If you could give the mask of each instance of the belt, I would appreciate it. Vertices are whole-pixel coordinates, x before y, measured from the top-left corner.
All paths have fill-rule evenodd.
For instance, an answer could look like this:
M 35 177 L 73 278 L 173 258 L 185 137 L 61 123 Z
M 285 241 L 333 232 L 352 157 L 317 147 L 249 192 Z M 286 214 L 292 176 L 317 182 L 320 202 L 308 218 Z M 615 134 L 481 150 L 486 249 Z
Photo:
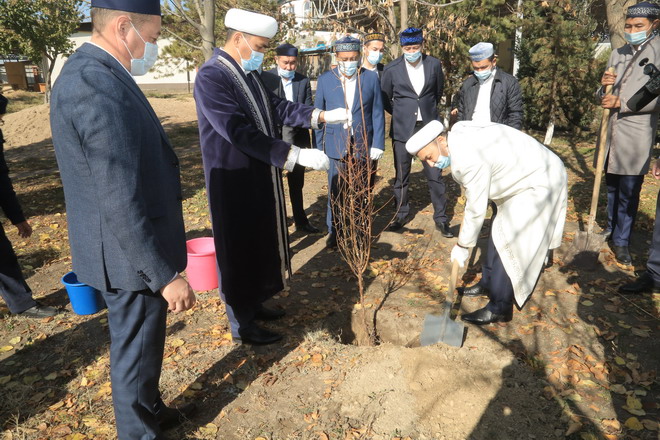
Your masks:
M 415 125 L 416 127 L 421 126 L 425 125 L 424 124 L 423 121 L 416 121 Z

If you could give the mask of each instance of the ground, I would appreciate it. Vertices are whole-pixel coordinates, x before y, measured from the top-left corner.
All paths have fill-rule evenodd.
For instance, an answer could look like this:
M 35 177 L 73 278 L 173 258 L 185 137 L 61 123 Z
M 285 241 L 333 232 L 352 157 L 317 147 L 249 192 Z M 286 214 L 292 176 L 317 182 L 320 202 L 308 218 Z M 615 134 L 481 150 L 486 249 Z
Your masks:
M 425 315 L 442 310 L 449 277 L 448 254 L 456 239 L 444 239 L 434 230 L 428 194 L 419 162 L 414 164 L 411 195 L 416 216 L 403 233 L 384 232 L 374 243 L 365 304 L 358 304 L 356 282 L 337 252 L 325 250 L 323 235 L 302 235 L 291 229 L 294 277 L 288 289 L 273 299 L 272 305 L 286 309 L 287 317 L 271 326 L 287 335 L 283 343 L 263 348 L 232 344 L 224 309 L 216 291 L 200 292 L 194 310 L 170 316 L 161 387 L 166 402 L 197 402 L 200 411 L 182 427 L 168 433 L 170 439 L 530 439 L 658 439 L 660 391 L 657 374 L 660 358 L 658 347 L 660 298 L 644 295 L 628 297 L 617 294 L 616 287 L 635 276 L 632 268 L 617 267 L 609 250 L 603 248 L 596 268 L 574 268 L 557 252 L 553 266 L 543 273 L 532 298 L 510 323 L 485 327 L 467 326 L 467 336 L 462 348 L 437 345 L 418 347 Z M 60 279 L 70 268 L 64 202 L 50 136 L 47 107 L 32 95 L 8 94 L 17 106 L 4 118 L 5 153 L 18 195 L 35 230 L 31 239 L 21 240 L 7 220 L 3 224 L 15 247 L 29 283 L 40 301 L 67 310 L 54 318 L 35 320 L 12 316 L 0 302 L 0 430 L 3 439 L 110 439 L 115 437 L 108 370 L 108 341 L 106 312 L 90 316 L 73 315 Z M 188 94 L 158 94 L 149 97 L 180 157 L 185 200 L 184 215 L 189 238 L 210 235 L 194 103 Z M 585 217 L 591 191 L 593 139 L 576 140 L 569 137 L 556 140 L 553 148 L 564 160 L 570 173 L 570 204 L 564 251 Z M 658 183 L 647 177 L 632 249 L 637 270 L 642 268 L 651 238 Z M 327 189 L 323 173 L 307 172 L 305 191 L 311 222 L 323 226 Z M 379 232 L 393 215 L 390 185 L 394 174 L 390 151 L 381 162 L 376 204 L 384 207 L 374 224 Z M 459 188 L 449 179 L 451 225 L 456 233 L 462 216 Z M 374 347 L 355 344 L 364 338 L 363 313 L 375 324 L 380 343 Z M 458 284 L 471 285 L 478 277 L 482 242 Z M 482 307 L 486 299 L 461 298 L 459 314 Z

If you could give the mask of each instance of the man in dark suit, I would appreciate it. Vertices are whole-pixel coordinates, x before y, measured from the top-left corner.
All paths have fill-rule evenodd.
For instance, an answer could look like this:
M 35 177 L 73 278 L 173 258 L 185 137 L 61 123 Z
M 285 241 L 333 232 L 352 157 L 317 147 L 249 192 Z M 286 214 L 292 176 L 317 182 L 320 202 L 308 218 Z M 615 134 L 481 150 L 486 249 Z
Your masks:
M 192 408 L 188 406 L 178 410 L 166 407 L 161 399 L 158 387 L 165 341 L 167 311 L 180 312 L 191 308 L 196 300 L 189 284 L 178 274 L 186 268 L 186 243 L 182 212 L 182 198 L 178 159 L 154 111 L 132 77 L 146 73 L 157 59 L 157 40 L 161 30 L 160 2 L 156 0 L 92 0 L 91 14 L 93 30 L 91 42 L 83 44 L 66 62 L 53 89 L 51 108 L 51 125 L 55 150 L 64 188 L 73 268 L 79 280 L 101 291 L 108 307 L 112 394 L 119 440 L 162 439 L 161 431 L 183 421 Z
M 309 78 L 296 71 L 298 60 L 298 49 L 293 45 L 286 43 L 276 47 L 276 59 L 277 67 L 267 71 L 263 71 L 261 75 L 265 86 L 271 91 L 281 98 L 285 98 L 290 101 L 312 105 L 312 94 Z M 309 222 L 304 210 L 303 201 L 303 194 L 305 167 L 296 164 L 292 172 L 288 172 L 287 177 L 294 221 L 297 230 L 309 233 L 319 233 L 320 231 Z M 309 129 L 283 125 L 281 129 L 281 139 L 302 148 L 311 148 Z
M 343 197 L 340 190 L 343 185 L 340 180 L 349 155 L 364 161 L 371 160 L 371 164 L 361 162 L 367 166 L 357 168 L 365 174 L 364 179 L 373 184 L 373 179 L 377 166 L 376 162 L 381 158 L 384 150 L 384 133 L 385 127 L 382 94 L 378 78 L 374 72 L 359 68 L 361 42 L 355 38 L 346 37 L 336 41 L 334 46 L 338 67 L 322 74 L 318 80 L 315 107 L 324 110 L 345 106 L 352 113 L 352 123 L 350 127 L 343 124 L 328 124 L 323 128 L 315 130 L 317 148 L 322 149 L 331 158 L 328 173 L 328 206 L 326 220 L 329 234 L 326 240 L 327 248 L 335 247 L 337 243 L 337 232 L 343 226 L 336 221 L 337 202 Z
M 381 79 L 384 68 L 384 66 L 381 62 L 385 52 L 385 35 L 381 33 L 372 33 L 364 35 L 364 50 L 362 68 L 378 74 L 379 80 Z
M 391 225 L 388 230 L 395 231 L 401 230 L 406 223 L 411 220 L 408 192 L 409 179 L 412 157 L 406 150 L 405 145 L 412 135 L 430 121 L 439 119 L 438 106 L 443 95 L 444 75 L 440 61 L 432 56 L 423 54 L 423 31 L 416 28 L 409 28 L 400 33 L 400 39 L 403 55 L 385 66 L 381 82 L 383 91 L 388 99 L 385 109 L 392 114 L 392 132 L 394 151 L 395 177 L 394 192 L 397 208 L 397 217 Z M 434 211 L 434 220 L 436 227 L 444 237 L 450 238 L 454 235 L 450 232 L 446 212 L 446 191 L 441 169 L 432 167 L 423 161 L 424 172 L 427 179 Z
M 513 76 L 496 67 L 497 61 L 492 43 L 481 42 L 469 49 L 473 73 L 462 84 L 458 97 L 457 110 L 457 121 L 468 120 L 486 122 L 495 122 L 507 125 L 520 130 L 522 128 L 523 110 L 522 95 L 517 79 Z
M 6 236 L 2 225 L 0 223 L 0 293 L 11 313 L 29 317 L 42 318 L 55 315 L 58 311 L 54 308 L 37 303 L 32 297 L 32 293 L 23 276 L 18 260 L 11 243 Z M 26 239 L 32 235 L 32 229 L 25 217 L 18 200 L 9 176 L 9 171 L 4 156 L 4 136 L 0 129 L 0 206 L 8 219 L 16 226 L 19 236 Z M 1 126 L 8 102 L 7 98 L 0 94 L 0 124 Z

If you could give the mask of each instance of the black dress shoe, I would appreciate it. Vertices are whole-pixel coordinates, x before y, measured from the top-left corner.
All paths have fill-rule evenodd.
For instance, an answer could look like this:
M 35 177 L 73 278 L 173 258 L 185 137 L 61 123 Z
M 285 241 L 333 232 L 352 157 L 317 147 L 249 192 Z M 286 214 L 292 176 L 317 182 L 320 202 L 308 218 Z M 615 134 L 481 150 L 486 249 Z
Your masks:
M 309 222 L 303 225 L 296 225 L 296 231 L 304 232 L 312 234 L 315 234 L 320 232 L 320 230 L 312 225 L 313 224 L 309 223 Z
M 59 311 L 55 308 L 50 306 L 46 306 L 38 303 L 36 305 L 24 311 L 19 314 L 21 316 L 33 318 L 45 318 L 55 316 Z
M 612 249 L 616 258 L 617 262 L 623 265 L 632 265 L 632 260 L 631 256 L 629 252 L 628 246 L 620 246 L 612 245 Z
M 453 238 L 454 234 L 450 231 L 448 223 L 444 222 L 439 222 L 437 223 L 436 224 L 436 229 L 440 232 L 443 237 L 448 238 Z
M 619 287 L 619 292 L 625 294 L 638 294 L 648 292 L 656 293 L 660 293 L 660 286 L 656 286 L 654 281 L 651 275 L 646 271 L 633 282 Z
M 162 405 L 160 409 L 156 411 L 156 417 L 159 425 L 162 430 L 167 430 L 175 427 L 187 421 L 192 414 L 198 409 L 195 403 L 190 403 L 177 408 L 169 407 Z
M 487 296 L 490 291 L 479 283 L 475 284 L 475 285 L 467 287 L 457 289 L 463 296 L 474 297 Z
M 326 247 L 331 249 L 337 247 L 337 238 L 336 233 L 331 233 L 327 236 L 326 241 Z
M 239 337 L 233 340 L 239 343 L 245 343 L 255 345 L 268 345 L 280 341 L 283 336 L 277 333 L 253 324 L 251 326 L 244 329 L 239 329 Z
M 388 226 L 387 230 L 390 231 L 395 232 L 400 230 L 411 220 L 411 216 L 405 216 L 407 217 L 397 219 Z
M 497 322 L 507 322 L 511 321 L 512 317 L 512 312 L 504 314 L 497 314 L 493 313 L 486 307 L 485 307 L 474 312 L 462 315 L 461 319 L 467 322 L 479 325 L 484 325 Z
M 261 320 L 268 321 L 276 320 L 282 318 L 286 314 L 285 310 L 268 308 L 263 305 L 255 314 L 255 319 Z

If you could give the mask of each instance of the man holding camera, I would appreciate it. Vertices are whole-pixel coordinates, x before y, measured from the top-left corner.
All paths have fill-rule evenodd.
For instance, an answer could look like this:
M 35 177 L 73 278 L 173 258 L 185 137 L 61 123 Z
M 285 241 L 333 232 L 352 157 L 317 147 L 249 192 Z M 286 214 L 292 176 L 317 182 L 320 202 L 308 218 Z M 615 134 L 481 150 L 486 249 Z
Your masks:
M 634 94 L 648 82 L 649 78 L 644 72 L 643 65 L 649 63 L 657 65 L 660 60 L 660 39 L 654 34 L 660 23 L 660 6 L 646 1 L 628 8 L 624 28 L 627 44 L 613 51 L 607 66 L 615 68 L 615 74 L 605 73 L 601 81 L 602 87 L 597 91 L 602 100 L 601 107 L 611 109 L 607 143 L 607 156 L 605 164 L 606 182 L 608 189 L 608 224 L 605 233 L 610 236 L 612 246 L 617 262 L 624 265 L 632 265 L 632 260 L 628 248 L 631 234 L 638 208 L 641 188 L 645 174 L 649 171 L 652 147 L 654 143 L 660 109 L 660 101 L 657 97 L 637 111 L 633 111 L 627 104 Z M 607 85 L 613 85 L 611 95 L 604 95 L 604 90 Z

